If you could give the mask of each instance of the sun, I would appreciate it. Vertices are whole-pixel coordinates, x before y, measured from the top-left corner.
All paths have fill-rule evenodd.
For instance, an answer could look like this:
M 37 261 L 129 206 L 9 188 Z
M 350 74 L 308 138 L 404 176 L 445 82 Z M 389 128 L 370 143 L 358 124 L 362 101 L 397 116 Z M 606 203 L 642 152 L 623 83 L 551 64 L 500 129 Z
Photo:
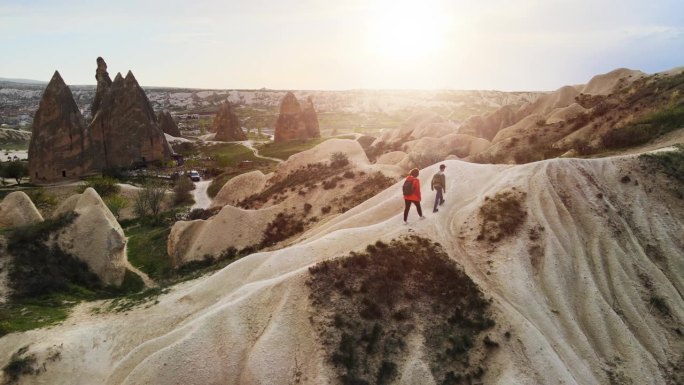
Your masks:
M 444 48 L 444 26 L 443 19 L 435 2 L 406 0 L 379 0 L 375 4 L 370 34 L 371 50 L 389 59 L 405 59 L 433 54 Z

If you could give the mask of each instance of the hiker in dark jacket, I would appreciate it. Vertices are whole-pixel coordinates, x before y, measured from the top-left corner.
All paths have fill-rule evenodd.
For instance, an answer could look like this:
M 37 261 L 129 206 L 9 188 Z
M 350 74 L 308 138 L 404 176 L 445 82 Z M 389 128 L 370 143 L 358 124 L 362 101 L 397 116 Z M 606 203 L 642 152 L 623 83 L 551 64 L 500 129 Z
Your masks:
M 431 190 L 436 191 L 435 205 L 434 203 L 433 213 L 439 211 L 437 207 L 438 205 L 442 205 L 445 201 L 443 198 L 443 194 L 445 193 L 445 189 L 446 185 L 444 171 L 446 167 L 444 164 L 441 164 L 439 168 L 441 170 L 433 176 L 431 183 Z
M 404 224 L 407 224 L 407 220 L 409 211 L 412 203 L 416 206 L 420 219 L 426 218 L 422 215 L 422 211 L 420 203 L 421 199 L 420 182 L 418 178 L 419 172 L 418 168 L 413 168 L 410 172 L 405 181 L 410 181 L 412 186 L 411 194 L 407 195 L 404 195 L 405 204 L 404 215 Z

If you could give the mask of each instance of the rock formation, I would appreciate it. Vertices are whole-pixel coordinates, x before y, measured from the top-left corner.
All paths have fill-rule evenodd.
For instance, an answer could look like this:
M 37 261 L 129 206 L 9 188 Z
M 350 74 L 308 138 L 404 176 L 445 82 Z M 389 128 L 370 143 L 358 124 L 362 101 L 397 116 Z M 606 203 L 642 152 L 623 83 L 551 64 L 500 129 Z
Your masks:
M 28 225 L 38 223 L 43 221 L 43 218 L 29 197 L 23 191 L 16 191 L 7 195 L 0 203 L 0 228 L 8 228 Z
M 118 74 L 109 89 L 104 95 L 100 106 L 90 126 L 90 132 L 93 145 L 95 167 L 101 169 L 127 167 L 154 162 L 168 160 L 173 152 L 159 127 L 153 110 L 145 93 L 139 85 L 133 74 L 130 70 L 125 78 Z
M 112 82 L 107 71 L 107 65 L 102 57 L 97 57 L 97 66 L 96 73 L 95 77 L 97 82 L 96 94 L 91 108 L 91 116 L 94 117 L 99 109 L 104 95 L 109 88 L 111 86 Z
M 220 141 L 235 141 L 246 140 L 247 138 L 241 127 L 239 120 L 232 107 L 232 104 L 226 100 L 220 107 L 213 121 L 212 130 L 216 133 L 215 140 Z
M 146 95 L 130 71 L 124 79 L 119 73 L 113 83 L 109 78 L 103 58 L 98 58 L 96 76 L 98 83 L 95 99 L 92 106 L 93 119 L 88 128 L 70 90 L 56 71 L 44 92 L 33 122 L 33 132 L 29 149 L 29 175 L 33 183 L 51 182 L 65 178 L 75 178 L 113 168 L 124 168 L 151 162 L 168 160 L 173 152 L 157 122 L 154 112 Z
M 308 138 L 315 138 L 320 137 L 320 131 L 318 118 L 314 106 L 313 102 L 310 96 L 309 96 L 304 104 L 303 102 L 302 114 L 305 125 L 307 132 Z
M 158 117 L 159 126 L 163 132 L 169 135 L 176 137 L 181 137 L 180 131 L 176 122 L 172 116 L 169 111 L 160 111 Z
M 311 98 L 308 98 L 303 109 L 297 99 L 292 92 L 288 92 L 282 100 L 280 107 L 280 113 L 275 125 L 275 136 L 274 141 L 279 142 L 298 139 L 307 139 L 320 137 L 320 131 L 317 116 Z
M 111 212 L 94 189 L 88 188 L 82 193 L 67 200 L 57 209 L 56 213 L 61 214 L 72 211 L 78 214 L 75 220 L 64 229 L 55 239 L 56 244 L 64 251 L 85 262 L 94 273 L 107 285 L 120 285 L 123 281 L 128 263 L 126 256 L 126 239 L 123 230 Z
M 226 182 L 219 192 L 212 201 L 211 207 L 222 207 L 226 205 L 235 205 L 240 201 L 259 191 L 263 190 L 266 184 L 268 177 L 259 170 L 254 171 L 238 175 Z
M 53 181 L 65 178 L 79 177 L 92 171 L 92 162 L 89 151 L 86 127 L 79 109 L 75 102 L 71 91 L 64 82 L 59 73 L 56 71 L 44 92 L 33 122 L 33 132 L 28 152 L 29 160 L 29 174 L 32 182 L 40 182 Z

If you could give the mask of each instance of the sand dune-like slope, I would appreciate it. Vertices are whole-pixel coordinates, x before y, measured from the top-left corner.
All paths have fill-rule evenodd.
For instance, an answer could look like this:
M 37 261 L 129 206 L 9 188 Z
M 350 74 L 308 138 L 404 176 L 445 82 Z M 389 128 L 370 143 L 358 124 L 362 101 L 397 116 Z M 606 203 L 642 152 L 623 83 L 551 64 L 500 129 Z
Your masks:
M 79 307 L 71 319 L 51 329 L 9 335 L 0 339 L 0 365 L 5 365 L 11 354 L 26 345 L 46 371 L 37 376 L 24 377 L 19 383 L 82 384 L 325 384 L 338 382 L 337 375 L 308 318 L 314 313 L 306 284 L 309 267 L 320 261 L 339 257 L 378 241 L 414 234 L 439 242 L 490 299 L 499 332 L 510 331 L 511 338 L 505 339 L 485 363 L 487 369 L 481 381 L 487 384 L 672 384 L 682 361 L 681 325 L 684 318 L 684 239 L 684 203 L 668 191 L 669 185 L 658 173 L 643 171 L 635 156 L 591 160 L 557 159 L 517 166 L 480 165 L 448 160 L 446 202 L 439 212 L 420 222 L 412 211 L 408 226 L 403 225 L 400 182 L 351 210 L 305 233 L 294 247 L 247 256 L 211 276 L 185 283 L 160 298 L 158 304 L 121 314 L 89 315 L 86 305 Z M 525 193 L 522 203 L 527 215 L 518 232 L 497 242 L 477 239 L 480 223 L 478 212 L 484 202 L 503 190 Z M 405 348 L 411 367 L 397 369 L 405 374 L 415 367 L 414 376 L 402 375 L 403 383 L 435 384 L 423 353 L 431 345 L 415 340 Z M 653 305 L 653 297 L 666 304 L 670 315 L 659 312 Z M 421 178 L 426 182 L 437 169 L 435 164 L 421 171 Z M 423 184 L 424 207 L 432 197 L 428 182 Z M 60 351 L 58 360 L 45 360 L 52 351 Z

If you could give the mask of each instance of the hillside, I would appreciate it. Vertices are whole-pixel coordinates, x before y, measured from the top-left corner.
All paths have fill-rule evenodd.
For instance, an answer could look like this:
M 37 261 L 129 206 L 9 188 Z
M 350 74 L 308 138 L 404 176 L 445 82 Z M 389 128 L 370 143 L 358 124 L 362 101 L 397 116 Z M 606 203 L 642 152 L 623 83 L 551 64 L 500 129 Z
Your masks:
M 506 384 L 673 384 L 682 383 L 684 302 L 684 243 L 681 236 L 684 226 L 681 175 L 664 169 L 665 159 L 682 159 L 682 151 L 592 159 L 555 159 L 523 165 L 485 165 L 449 160 L 447 164 L 447 191 L 441 211 L 420 222 L 413 210 L 408 226 L 402 225 L 400 182 L 346 212 L 307 231 L 292 247 L 249 255 L 214 274 L 172 287 L 170 292 L 124 313 L 107 312 L 107 303 L 82 303 L 62 325 L 1 337 L 0 365 L 20 361 L 28 374 L 20 375 L 16 383 L 86 384 L 213 383 L 250 384 L 392 383 L 411 384 L 469 383 Z M 432 165 L 422 170 L 424 206 L 433 198 L 427 182 L 438 166 Z

